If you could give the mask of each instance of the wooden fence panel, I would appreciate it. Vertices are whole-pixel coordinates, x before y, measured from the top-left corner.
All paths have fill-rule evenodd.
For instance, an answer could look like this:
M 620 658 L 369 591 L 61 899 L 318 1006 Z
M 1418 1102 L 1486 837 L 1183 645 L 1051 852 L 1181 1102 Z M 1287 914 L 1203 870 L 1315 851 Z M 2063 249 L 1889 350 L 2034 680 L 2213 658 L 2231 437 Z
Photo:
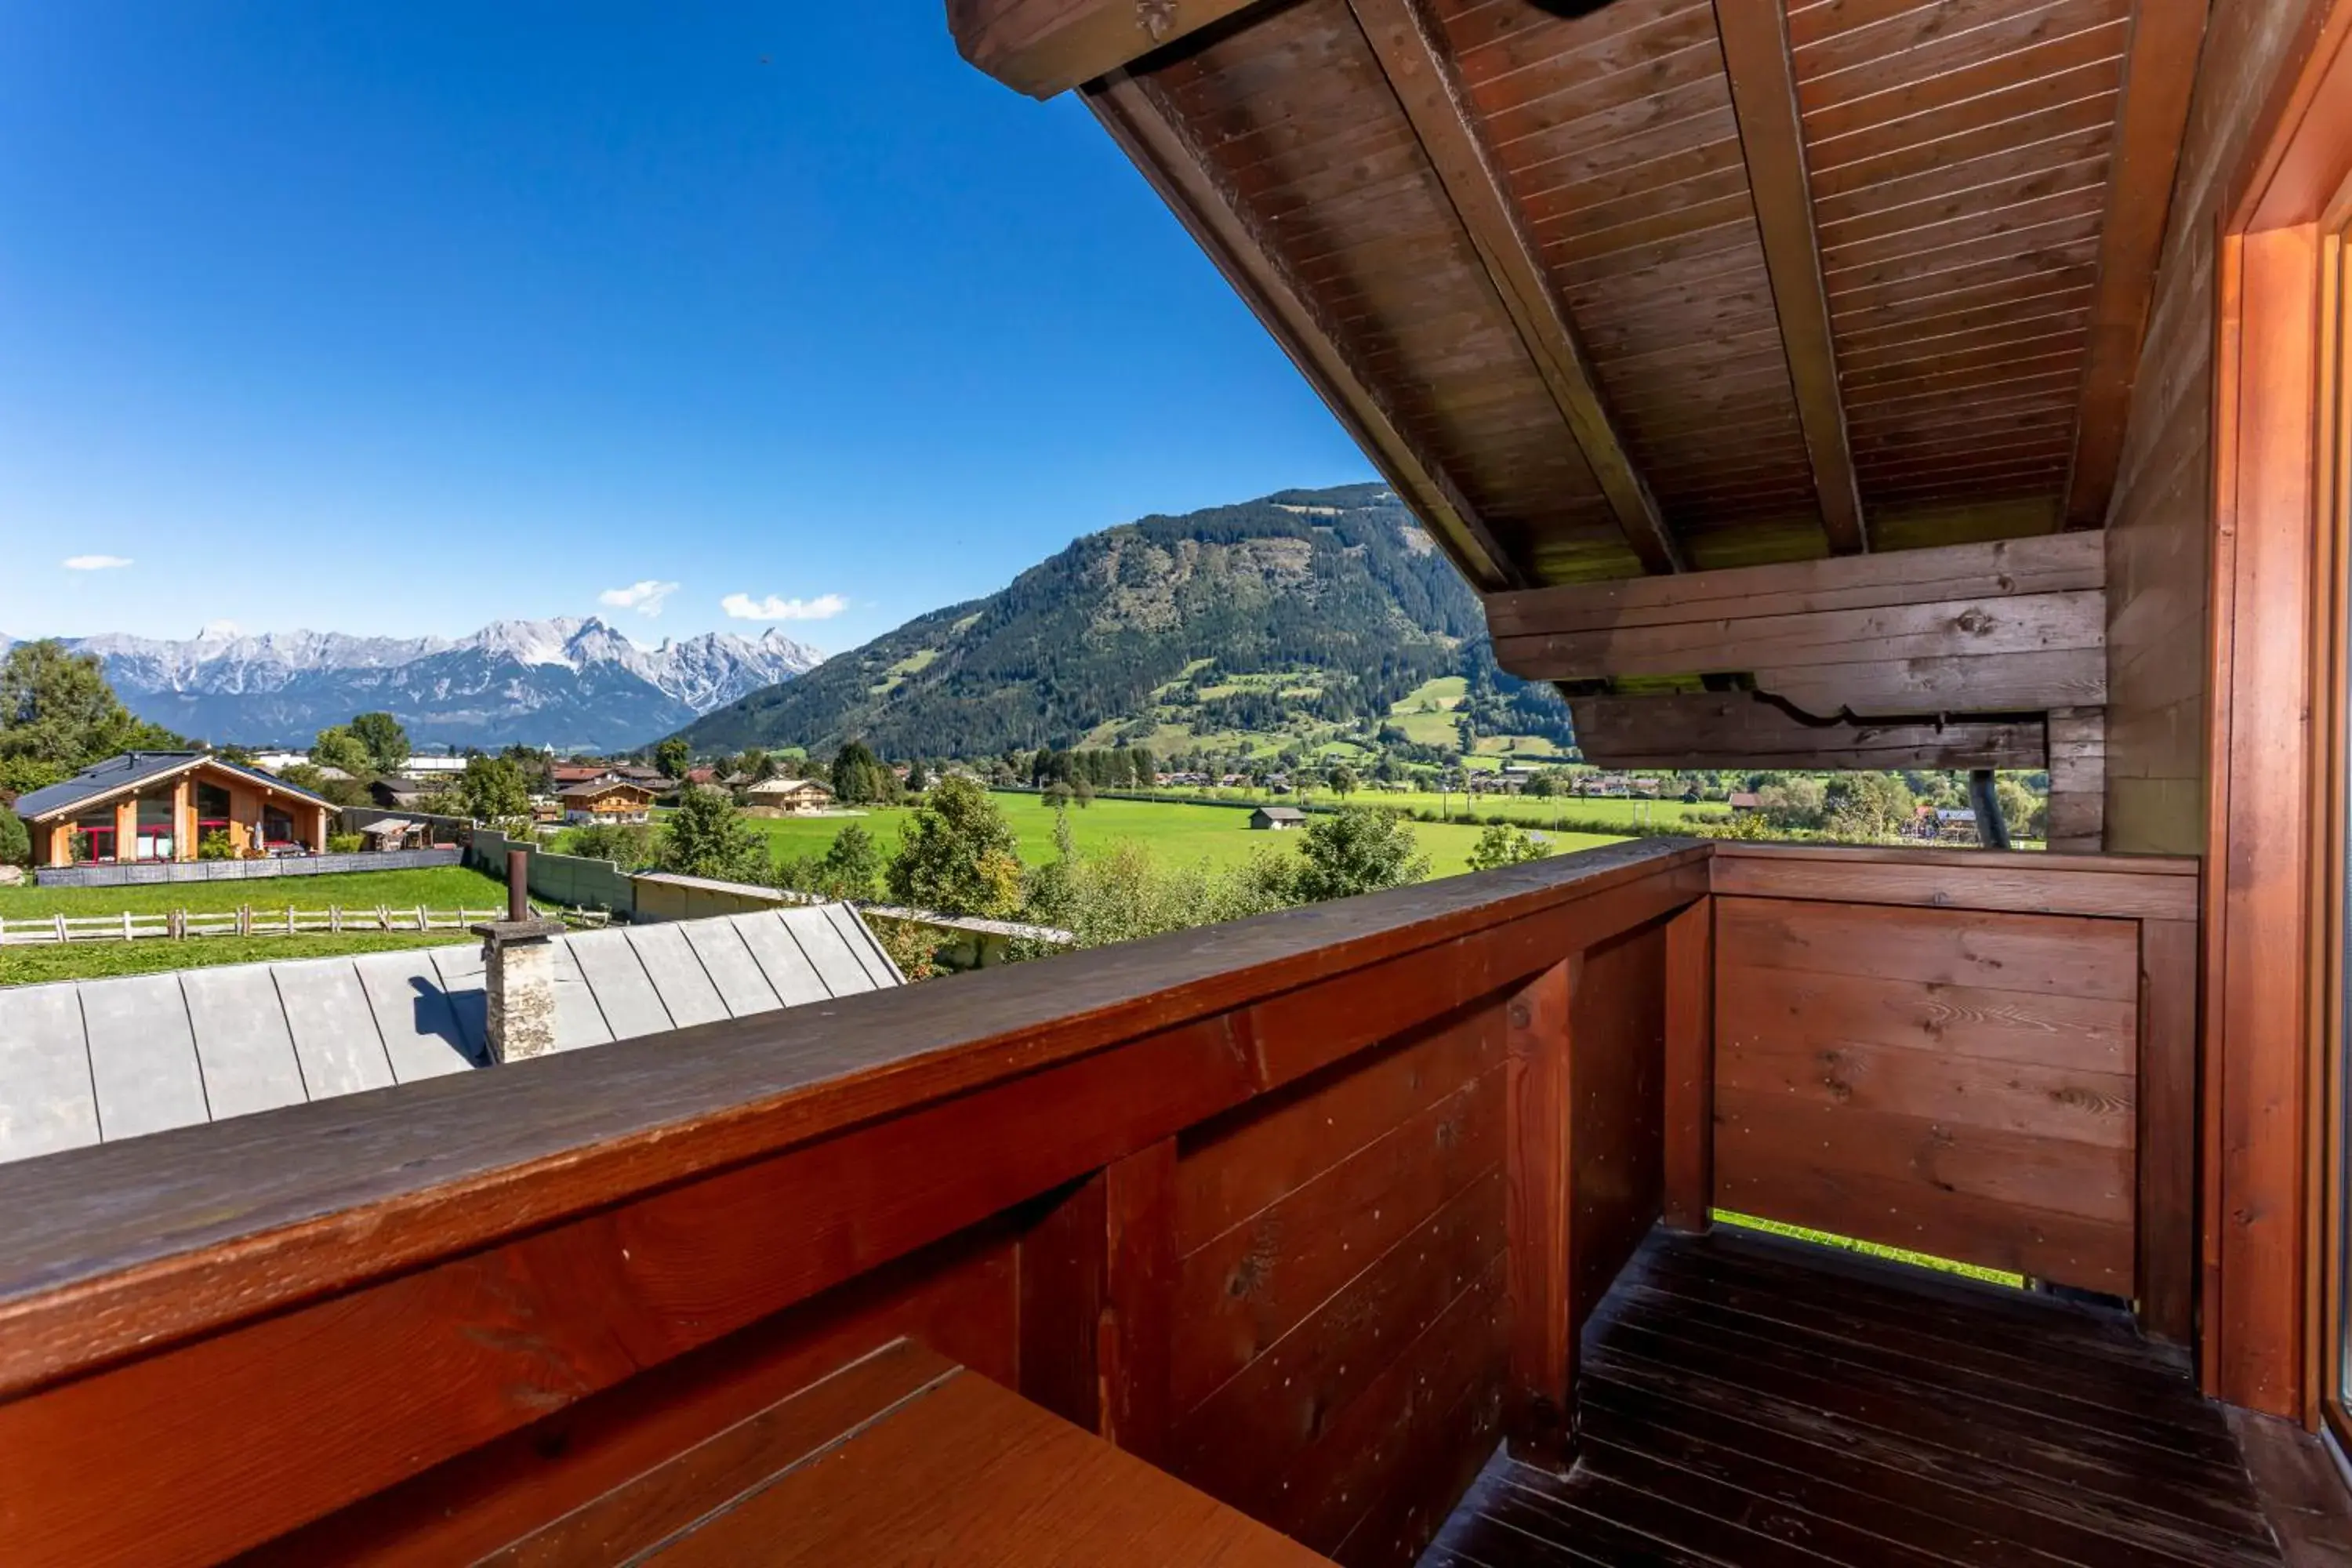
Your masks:
M 1717 900 L 1716 1204 L 1726 1208 L 2128 1297 L 2135 1292 L 2138 926 L 2132 921 L 1946 909 L 1856 908 L 1801 900 L 1726 897 Z
M 1504 1253 L 1503 1017 L 1499 999 L 1489 999 L 1336 1065 L 1276 1095 L 1185 1134 L 1174 1177 L 1176 1269 L 1169 1364 L 1174 1427 L 1166 1460 L 1177 1475 L 1326 1552 L 1336 1552 L 1383 1500 L 1451 1468 L 1446 1438 L 1429 1438 L 1439 1453 L 1374 1445 L 1379 1458 L 1334 1450 L 1356 1429 L 1400 1430 L 1428 1394 L 1428 1378 L 1452 1377 L 1447 1403 L 1480 1402 L 1488 1418 L 1443 1429 L 1493 1444 L 1498 1320 L 1486 1279 Z

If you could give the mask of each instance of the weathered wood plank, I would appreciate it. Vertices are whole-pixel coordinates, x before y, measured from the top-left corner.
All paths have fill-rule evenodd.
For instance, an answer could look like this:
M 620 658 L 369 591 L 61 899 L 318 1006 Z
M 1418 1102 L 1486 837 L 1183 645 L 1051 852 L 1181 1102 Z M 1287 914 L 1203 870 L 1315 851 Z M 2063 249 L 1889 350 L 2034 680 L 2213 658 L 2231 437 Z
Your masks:
M 1587 763 L 1616 767 L 1902 770 L 2031 769 L 2045 766 L 2045 726 L 2031 721 L 1889 722 L 1845 720 L 1809 724 L 1758 694 L 1742 692 L 1570 698 L 1578 746 Z
M 2062 534 L 1933 548 L 1716 570 L 1664 578 L 1636 578 L 1493 593 L 1484 598 L 1490 629 L 1496 637 L 1612 630 L 1727 618 L 1749 618 L 2103 589 L 2107 580 L 2102 542 Z
M 1765 616 L 1729 616 L 1604 630 L 1545 633 L 1497 638 L 1497 662 L 1528 678 L 1565 679 L 1804 668 L 1816 666 L 2101 648 L 2105 638 L 2104 595 L 2096 590 Z

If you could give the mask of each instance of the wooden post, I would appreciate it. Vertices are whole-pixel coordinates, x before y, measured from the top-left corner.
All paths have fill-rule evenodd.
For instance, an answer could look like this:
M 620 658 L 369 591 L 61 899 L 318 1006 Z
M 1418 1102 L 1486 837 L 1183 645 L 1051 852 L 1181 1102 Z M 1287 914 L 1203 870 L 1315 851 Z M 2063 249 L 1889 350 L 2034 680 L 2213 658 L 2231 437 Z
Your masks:
M 2148 1335 L 2185 1346 L 2193 1342 L 2199 1277 L 2197 1215 L 2197 1001 L 2199 954 L 2197 924 L 2189 921 L 2141 921 L 2137 1098 L 2136 1303 L 2142 1328 Z
M 1514 1458 L 1548 1469 L 1564 1472 L 1574 1441 L 1573 1385 L 1575 1342 L 1570 1279 L 1570 1017 L 1571 999 L 1583 965 L 1581 953 L 1552 965 L 1510 999 L 1507 1009 L 1507 1269 L 1510 1324 L 1504 1414 L 1505 1439 Z
M 1714 1033 L 1713 899 L 1702 899 L 1675 916 L 1665 928 L 1664 1222 L 1672 1228 L 1696 1233 L 1708 1228 L 1712 1192 Z
M 241 904 L 237 912 L 237 926 L 236 934 L 241 937 L 249 937 L 252 933 L 252 910 L 250 904 Z

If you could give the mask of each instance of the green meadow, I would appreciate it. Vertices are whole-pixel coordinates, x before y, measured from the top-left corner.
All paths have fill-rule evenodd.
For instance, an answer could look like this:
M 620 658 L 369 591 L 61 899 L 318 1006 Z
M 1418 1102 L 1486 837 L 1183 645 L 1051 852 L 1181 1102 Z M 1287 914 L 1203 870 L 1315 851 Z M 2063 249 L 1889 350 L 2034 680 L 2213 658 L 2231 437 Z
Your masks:
M 150 915 L 182 909 L 195 911 L 234 910 L 239 908 L 321 910 L 332 905 L 370 910 L 380 904 L 394 909 L 504 909 L 505 883 L 466 867 L 443 867 L 377 872 L 92 888 L 0 887 L 0 921 L 64 913 L 75 917 L 127 912 Z
M 1098 798 L 1087 806 L 1069 807 L 1072 840 L 1081 852 L 1103 848 L 1122 838 L 1139 842 L 1170 865 L 1206 860 L 1220 867 L 1238 865 L 1268 846 L 1288 852 L 1296 835 L 1250 829 L 1247 806 Z M 876 837 L 886 856 L 895 851 L 906 810 L 882 807 L 856 816 L 750 819 L 769 838 L 772 853 L 781 858 L 822 854 L 844 826 L 856 821 Z M 1042 865 L 1055 857 L 1055 813 L 1038 795 L 999 791 L 993 795 L 1017 835 L 1024 860 Z M 1414 823 L 1414 834 L 1436 877 L 1462 873 L 1480 829 L 1471 825 Z M 1557 852 L 1564 852 L 1617 841 L 1613 835 L 1551 834 Z M 1410 797 L 1360 796 L 1370 804 L 1398 804 Z

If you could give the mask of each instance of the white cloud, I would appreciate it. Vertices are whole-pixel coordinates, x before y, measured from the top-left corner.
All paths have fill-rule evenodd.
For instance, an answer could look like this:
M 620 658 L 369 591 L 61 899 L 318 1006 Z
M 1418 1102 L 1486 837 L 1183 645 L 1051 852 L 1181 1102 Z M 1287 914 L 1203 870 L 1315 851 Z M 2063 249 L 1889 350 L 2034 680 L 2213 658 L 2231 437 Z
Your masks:
M 679 588 L 679 583 L 647 579 L 637 582 L 626 587 L 604 590 L 599 595 L 599 603 L 611 607 L 634 610 L 647 616 L 658 616 L 667 599 Z
M 824 594 L 812 599 L 786 599 L 772 595 L 762 599 L 755 599 L 744 593 L 729 594 L 721 602 L 721 608 L 731 618 L 758 621 L 796 621 L 830 619 L 849 607 L 846 599 L 839 594 Z
M 132 559 L 108 554 L 82 554 L 66 558 L 59 563 L 66 569 L 76 571 L 95 571 L 125 568 L 133 564 Z

